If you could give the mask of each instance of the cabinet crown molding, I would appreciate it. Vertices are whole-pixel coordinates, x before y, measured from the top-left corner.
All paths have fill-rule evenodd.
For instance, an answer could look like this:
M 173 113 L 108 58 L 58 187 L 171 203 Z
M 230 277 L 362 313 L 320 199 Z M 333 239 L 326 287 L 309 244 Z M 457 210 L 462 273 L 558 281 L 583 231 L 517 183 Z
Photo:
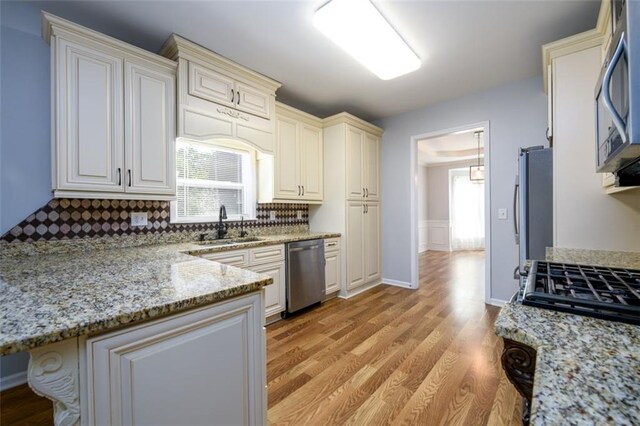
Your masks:
M 229 73 L 233 76 L 262 87 L 274 92 L 283 85 L 279 82 L 248 68 L 222 56 L 200 45 L 174 33 L 165 42 L 160 51 L 160 55 L 176 61 L 181 58 L 191 60 L 202 61 L 219 68 Z
M 323 120 L 323 127 L 325 128 L 333 126 L 339 124 L 348 124 L 358 128 L 376 136 L 381 137 L 384 132 L 383 129 L 346 112 L 344 112 L 328 117 Z
M 596 28 L 577 34 L 546 44 L 542 46 L 542 55 L 543 61 L 542 66 L 543 84 L 544 92 L 548 94 L 548 67 L 551 63 L 553 59 L 593 47 L 600 45 L 604 40 L 610 16 L 610 0 L 602 0 L 600 8 Z
M 303 111 L 294 108 L 285 104 L 276 101 L 276 114 L 293 118 L 299 121 L 307 123 L 307 124 L 321 128 L 323 127 L 323 120 L 317 117 Z
M 50 44 L 52 37 L 57 36 L 73 37 L 75 38 L 79 37 L 86 41 L 97 43 L 103 46 L 107 46 L 132 56 L 136 58 L 151 61 L 157 66 L 161 65 L 175 71 L 177 67 L 177 62 L 167 58 L 127 43 L 64 19 L 44 11 L 42 11 L 42 36 L 45 41 Z

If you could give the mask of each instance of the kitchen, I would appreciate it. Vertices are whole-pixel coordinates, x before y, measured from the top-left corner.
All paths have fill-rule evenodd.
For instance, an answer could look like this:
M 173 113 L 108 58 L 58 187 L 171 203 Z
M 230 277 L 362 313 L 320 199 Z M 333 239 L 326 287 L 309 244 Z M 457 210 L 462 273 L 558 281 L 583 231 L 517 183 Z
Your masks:
M 633 43 L 634 2 L 557 2 L 553 14 L 534 4 L 374 3 L 411 47 L 405 76 L 374 75 L 334 44 L 311 19 L 323 4 L 192 4 L 191 10 L 170 1 L 150 11 L 144 3 L 2 2 L 2 11 L 2 307 L 2 390 L 32 390 L 55 401 L 54 423 L 259 424 L 289 420 L 298 423 L 364 423 L 381 419 L 445 420 L 455 406 L 457 385 L 465 381 L 440 362 L 442 353 L 458 352 L 441 342 L 427 350 L 438 333 L 455 332 L 452 346 L 471 331 L 454 328 L 451 316 L 484 321 L 477 331 L 483 336 L 495 400 L 509 401 L 506 411 L 529 416 L 532 424 L 557 424 L 563 421 L 626 424 L 638 423 L 638 361 L 639 329 L 628 322 L 562 313 L 509 300 L 529 278 L 513 278 L 513 268 L 520 263 L 518 276 L 551 262 L 637 270 L 640 247 L 640 195 L 631 159 L 640 157 L 633 95 L 621 116 L 620 99 L 598 102 L 598 115 L 593 115 L 598 83 L 619 63 L 634 68 Z M 485 160 L 487 203 L 486 298 L 469 305 L 448 306 L 446 276 L 428 275 L 437 265 L 427 263 L 425 281 L 417 248 L 414 136 L 487 121 Z M 553 146 L 551 241 L 541 249 L 519 255 L 513 236 L 513 190 L 519 147 Z M 469 74 L 469 69 L 433 68 L 448 84 L 430 85 L 430 101 L 406 84 L 428 80 L 431 64 L 413 20 L 428 13 L 439 17 L 433 28 L 458 22 L 467 29 L 465 53 L 479 51 L 505 70 L 498 79 L 477 72 L 479 81 L 445 79 Z M 528 12 L 540 22 L 556 17 L 554 31 L 514 32 L 510 47 L 536 45 L 520 55 L 536 69 L 509 75 L 505 60 L 508 49 L 477 49 L 471 17 L 477 16 L 506 31 L 500 12 L 516 17 Z M 499 359 L 504 338 L 532 370 L 501 368 Z M 301 60 L 279 64 L 272 59 L 293 34 L 303 38 L 292 44 Z M 470 424 L 497 422 L 498 402 L 472 420 L 472 411 L 460 410 Z M 295 284 L 308 282 L 313 289 L 297 314 Z M 203 16 L 208 6 L 235 19 L 218 18 L 219 28 L 210 28 Z M 562 359 L 579 359 L 586 369 L 603 366 L 601 370 L 579 373 Z M 335 63 L 336 74 L 311 66 L 314 60 Z M 617 70 L 611 96 L 624 92 Z M 515 373 L 529 378 L 529 386 L 509 381 Z M 391 392 L 396 379 L 413 394 Z M 339 93 L 347 91 L 364 100 L 357 104 Z M 334 393 L 356 401 L 343 407 Z M 309 58 L 307 43 L 317 47 L 317 58 Z M 611 122 L 596 133 L 596 118 Z M 262 37 L 267 24 L 282 29 Z M 604 379 L 624 377 L 619 388 Z M 529 298 L 540 302 L 539 285 Z M 306 257 L 296 268 L 295 257 L 304 252 Z M 497 217 L 501 208 L 507 208 L 507 220 Z M 412 72 L 418 56 L 423 67 Z M 607 148 L 622 140 L 622 149 Z

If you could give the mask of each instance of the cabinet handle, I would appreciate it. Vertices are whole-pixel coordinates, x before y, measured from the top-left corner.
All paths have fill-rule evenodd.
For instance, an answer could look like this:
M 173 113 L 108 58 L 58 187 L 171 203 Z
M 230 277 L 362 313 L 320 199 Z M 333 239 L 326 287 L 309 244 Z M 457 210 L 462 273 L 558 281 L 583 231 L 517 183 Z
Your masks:
M 301 194 L 301 187 L 300 185 L 296 186 L 298 187 L 298 194 L 296 195 L 300 196 Z
M 235 93 L 234 89 L 231 89 L 232 99 L 231 97 L 231 102 L 234 103 L 235 99 Z
M 370 197 L 369 196 L 369 192 L 367 187 L 366 189 L 366 198 Z
M 240 103 L 240 97 L 241 99 L 240 94 L 240 93 L 238 90 L 237 95 L 237 105 L 241 104 Z
M 128 169 L 128 186 L 131 187 L 132 185 L 131 169 Z
M 302 195 L 303 197 L 305 193 L 304 186 L 302 186 Z
M 365 195 L 365 188 L 362 188 L 362 196 L 364 199 Z
M 121 180 L 122 182 L 121 175 L 121 168 L 117 168 L 118 178 L 118 184 L 116 185 L 120 186 L 122 184 Z
M 334 242 L 332 243 L 328 243 L 327 245 L 328 247 L 332 247 L 337 245 L 338 244 Z

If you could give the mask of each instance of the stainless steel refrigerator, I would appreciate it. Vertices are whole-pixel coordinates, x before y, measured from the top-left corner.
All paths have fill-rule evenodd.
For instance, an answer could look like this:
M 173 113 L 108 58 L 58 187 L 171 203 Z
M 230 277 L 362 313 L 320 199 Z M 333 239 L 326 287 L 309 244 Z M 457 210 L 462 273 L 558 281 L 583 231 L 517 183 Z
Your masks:
M 519 247 L 519 264 L 515 271 L 514 278 L 522 280 L 522 276 L 526 273 L 524 269 L 527 259 L 538 260 L 544 260 L 546 248 L 553 246 L 553 184 L 552 149 L 539 146 L 525 148 L 521 148 L 518 160 L 519 167 L 514 190 L 514 228 L 516 243 Z

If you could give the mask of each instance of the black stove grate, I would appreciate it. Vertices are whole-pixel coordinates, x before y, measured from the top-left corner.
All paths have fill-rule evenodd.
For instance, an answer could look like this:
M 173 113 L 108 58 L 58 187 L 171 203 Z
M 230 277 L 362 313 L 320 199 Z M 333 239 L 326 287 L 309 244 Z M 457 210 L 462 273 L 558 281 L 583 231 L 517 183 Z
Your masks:
M 640 324 L 640 270 L 559 263 L 554 262 L 534 261 L 531 266 L 523 298 L 523 304 L 532 306 L 536 306 L 560 311 L 635 324 Z

